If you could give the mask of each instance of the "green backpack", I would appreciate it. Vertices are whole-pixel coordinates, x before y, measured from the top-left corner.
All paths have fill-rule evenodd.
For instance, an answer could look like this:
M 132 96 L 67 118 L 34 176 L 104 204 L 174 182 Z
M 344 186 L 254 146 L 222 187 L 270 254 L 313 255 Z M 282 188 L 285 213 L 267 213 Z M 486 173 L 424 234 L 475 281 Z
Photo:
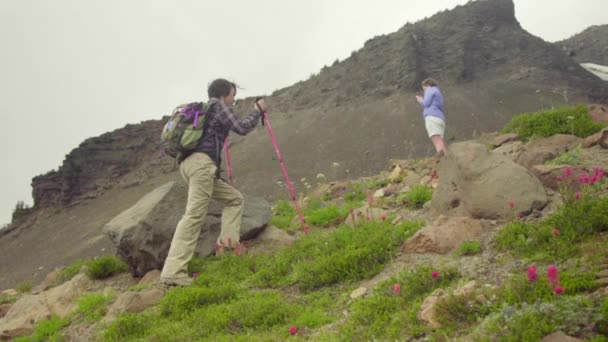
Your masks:
M 163 128 L 161 135 L 161 153 L 170 156 L 179 160 L 186 154 L 196 148 L 203 135 L 206 114 L 209 108 L 204 102 L 196 102 L 178 106 L 173 112 L 171 116 Z

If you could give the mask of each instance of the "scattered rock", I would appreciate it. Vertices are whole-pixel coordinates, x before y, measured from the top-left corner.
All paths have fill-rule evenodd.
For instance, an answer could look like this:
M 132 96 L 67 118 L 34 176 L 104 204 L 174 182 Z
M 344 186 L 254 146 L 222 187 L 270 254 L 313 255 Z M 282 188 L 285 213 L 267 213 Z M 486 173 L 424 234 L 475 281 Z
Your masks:
M 458 217 L 450 218 L 442 216 L 432 223 L 426 226 L 417 232 L 402 245 L 402 251 L 409 253 L 434 253 L 443 254 L 448 253 L 458 247 L 462 242 L 476 239 L 481 233 L 482 229 L 480 221 L 466 217 Z
M 550 137 L 535 139 L 526 145 L 526 149 L 517 160 L 519 164 L 529 169 L 536 165 L 544 164 L 546 162 L 553 159 L 562 153 L 573 149 L 580 143 L 581 139 L 573 135 L 558 134 Z
M 3 303 L 5 304 L 0 304 L 0 318 L 3 318 L 8 312 L 12 305 L 11 303 Z
M 435 305 L 439 302 L 440 298 L 446 295 L 445 291 L 441 288 L 437 289 L 429 296 L 423 301 L 418 317 L 421 320 L 428 323 L 430 325 L 435 328 L 441 328 L 441 324 L 436 320 L 435 313 Z
M 607 269 L 596 273 L 596 277 L 599 278 L 608 278 L 608 269 Z
M 608 148 L 608 127 L 603 129 L 603 130 L 584 139 L 581 145 L 584 148 L 588 148 L 593 146 L 598 145 L 603 148 Z
M 396 225 L 400 223 L 403 219 L 403 217 L 399 215 L 397 215 L 391 222 L 392 225 Z
M 14 289 L 8 289 L 1 292 L 2 295 L 12 296 L 14 297 L 18 295 L 18 292 Z
M 352 215 L 350 212 L 344 223 L 348 225 L 355 226 L 361 224 L 367 221 L 368 216 L 370 220 L 376 220 L 376 221 L 380 220 L 382 216 L 388 215 L 388 212 L 383 209 L 379 208 L 369 208 L 368 205 L 364 205 L 363 207 L 353 210 Z
M 594 122 L 601 123 L 608 123 L 608 107 L 607 105 L 597 104 L 593 104 L 589 106 L 589 114 L 591 118 Z
M 112 320 L 120 314 L 125 312 L 132 313 L 141 312 L 148 308 L 157 304 L 163 296 L 164 292 L 157 288 L 152 288 L 141 291 L 129 291 L 122 293 L 110 307 L 104 321 L 107 322 Z
M 24 295 L 14 303 L 3 318 L 0 318 L 0 336 L 7 336 L 12 338 L 29 335 L 32 333 L 36 323 L 41 320 L 47 319 L 51 317 L 51 313 L 45 304 L 44 298 L 40 295 Z
M 383 189 L 378 189 L 373 195 L 374 200 L 375 199 L 382 198 L 385 196 L 385 190 Z
M 176 226 L 184 213 L 187 200 L 187 187 L 185 183 L 168 182 L 146 195 L 130 208 L 124 211 L 105 225 L 104 229 L 117 248 L 117 253 L 129 266 L 132 274 L 139 277 L 154 269 L 162 269 Z M 246 196 L 241 229 L 241 239 L 246 240 L 254 237 L 261 232 L 269 221 L 271 216 L 270 205 L 265 200 Z M 198 241 L 196 253 L 201 256 L 207 256 L 213 253 L 215 244 L 219 236 L 221 223 L 222 205 L 216 201 L 212 201 L 209 206 L 208 213 Z
M 85 274 L 79 273 L 70 280 L 61 285 L 42 293 L 41 294 L 50 312 L 61 317 L 66 317 L 76 309 L 77 305 L 75 300 L 90 289 L 93 285 L 93 281 L 88 278 Z
M 39 293 L 47 290 L 58 283 L 59 276 L 61 273 L 61 269 L 57 269 L 47 274 L 45 278 L 42 283 L 35 287 L 32 291 L 34 293 Z
M 498 219 L 513 218 L 514 213 L 528 213 L 535 209 L 543 209 L 548 201 L 543 185 L 531 172 L 507 158 L 497 153 L 490 153 L 484 145 L 472 142 L 462 142 L 451 145 L 448 157 L 441 160 L 439 167 L 439 184 L 432 197 L 431 206 L 435 214 L 440 214 L 448 216 L 468 216 L 473 218 Z M 514 210 L 506 204 L 510 201 L 514 201 Z
M 354 300 L 359 298 L 363 296 L 367 293 L 367 288 L 363 287 L 359 287 L 359 288 L 355 290 L 350 294 L 350 298 Z
M 153 285 L 160 279 L 161 271 L 156 269 L 148 272 L 141 279 L 138 283 L 138 285 Z
M 574 338 L 567 335 L 560 331 L 558 331 L 547 336 L 542 339 L 541 342 L 577 342 L 579 341 L 581 342 L 584 341 L 577 338 Z
M 388 178 L 391 182 L 394 182 L 398 180 L 402 177 L 403 169 L 398 165 L 396 165 L 391 172 Z
M 518 134 L 511 133 L 509 134 L 504 134 L 497 137 L 493 140 L 492 145 L 495 147 L 499 147 L 507 143 L 515 141 L 520 138 Z

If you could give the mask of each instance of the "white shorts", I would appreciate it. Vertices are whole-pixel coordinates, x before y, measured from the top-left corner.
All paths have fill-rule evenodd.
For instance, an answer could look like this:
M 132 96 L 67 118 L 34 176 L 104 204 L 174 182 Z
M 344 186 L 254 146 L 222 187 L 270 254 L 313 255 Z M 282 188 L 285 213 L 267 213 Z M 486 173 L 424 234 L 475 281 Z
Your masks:
M 425 123 L 427 132 L 429 137 L 431 137 L 435 135 L 440 135 L 442 138 L 444 135 L 445 125 L 445 121 L 439 118 L 432 116 L 429 116 L 425 117 Z

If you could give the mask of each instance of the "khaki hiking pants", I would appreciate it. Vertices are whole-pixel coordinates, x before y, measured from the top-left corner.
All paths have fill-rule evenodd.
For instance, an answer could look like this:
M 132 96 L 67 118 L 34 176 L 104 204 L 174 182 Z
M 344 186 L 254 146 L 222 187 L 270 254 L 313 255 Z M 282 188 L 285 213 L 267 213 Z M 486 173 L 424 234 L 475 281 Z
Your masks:
M 203 224 L 206 218 L 209 202 L 212 197 L 225 204 L 222 214 L 221 227 L 221 232 L 217 242 L 221 246 L 223 241 L 228 247 L 229 240 L 234 248 L 239 242 L 244 200 L 242 194 L 234 188 L 215 176 L 217 167 L 213 161 L 206 153 L 194 153 L 184 160 L 180 166 L 181 175 L 188 184 L 188 196 L 186 210 L 178 224 L 160 278 L 179 278 L 188 277 L 187 265 L 193 256 Z

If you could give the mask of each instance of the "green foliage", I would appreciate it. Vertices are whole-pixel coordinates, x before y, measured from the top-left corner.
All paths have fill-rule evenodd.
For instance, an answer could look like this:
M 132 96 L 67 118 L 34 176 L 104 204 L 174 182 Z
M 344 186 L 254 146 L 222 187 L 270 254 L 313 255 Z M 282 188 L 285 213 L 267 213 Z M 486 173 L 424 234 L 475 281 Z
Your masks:
M 464 241 L 459 247 L 455 253 L 456 255 L 460 256 L 473 255 L 477 254 L 481 252 L 481 245 L 479 241 Z
M 357 203 L 357 204 L 363 201 L 367 198 L 367 196 L 363 190 L 363 185 L 359 184 L 354 184 L 351 190 L 347 191 L 344 195 L 344 200 L 348 203 Z
M 273 209 L 273 216 L 271 220 L 271 224 L 281 229 L 287 229 L 291 228 L 291 223 L 297 214 L 295 207 L 290 202 L 283 200 L 278 200 Z
M 498 307 L 497 303 L 484 300 L 481 301 L 476 298 L 476 292 L 472 292 L 461 296 L 451 295 L 437 303 L 435 307 L 435 314 L 438 322 L 444 326 L 444 330 L 450 330 L 467 328 L 489 315 Z
M 428 329 L 418 323 L 417 316 L 422 300 L 436 289 L 448 287 L 458 276 L 457 271 L 450 269 L 438 270 L 440 277 L 432 278 L 433 269 L 426 267 L 421 267 L 415 270 L 404 272 L 378 285 L 372 296 L 355 301 L 351 307 L 351 314 L 348 320 L 341 329 L 340 334 L 346 340 L 402 340 L 403 335 L 419 337 Z M 393 292 L 393 284 L 400 284 L 402 290 L 398 295 Z
M 11 303 L 17 302 L 15 301 L 18 299 L 14 296 L 13 296 L 6 294 L 0 294 L 0 304 Z
M 27 205 L 22 201 L 18 201 L 15 206 L 12 213 L 12 222 L 15 222 L 24 217 L 28 215 L 32 212 L 33 208 L 32 208 Z
M 98 321 L 106 314 L 108 305 L 114 300 L 115 296 L 113 293 L 109 294 L 97 293 L 89 293 L 83 295 L 76 301 L 78 305 L 75 313 L 78 317 L 82 317 L 86 321 Z
M 37 323 L 34 333 L 28 337 L 23 337 L 17 338 L 12 341 L 17 342 L 41 342 L 45 341 L 54 342 L 58 342 L 63 341 L 63 336 L 60 331 L 65 327 L 69 325 L 69 320 L 65 319 L 61 319 L 57 316 L 53 316 L 47 320 L 42 320 Z
M 138 292 L 149 289 L 153 287 L 153 285 L 145 284 L 138 285 L 140 284 L 136 285 L 135 285 L 128 288 L 128 291 Z
M 338 224 L 344 221 L 350 210 L 346 207 L 339 207 L 335 205 L 329 205 L 325 207 L 320 206 L 308 208 L 304 210 L 305 222 L 311 225 L 321 227 L 326 227 Z
M 517 133 L 523 140 L 528 139 L 534 136 L 547 137 L 557 134 L 571 134 L 580 137 L 585 137 L 593 134 L 601 130 L 605 125 L 593 122 L 589 115 L 587 106 L 583 105 L 573 107 L 563 107 L 543 112 L 529 113 L 525 113 L 515 116 L 502 130 L 503 133 Z
M 79 273 L 82 268 L 85 264 L 86 263 L 82 260 L 78 260 L 66 267 L 61 270 L 58 276 L 57 281 L 54 285 L 58 285 L 62 284 L 67 281 L 71 280 L 75 275 Z
M 582 165 L 585 163 L 581 157 L 581 147 L 579 146 L 574 149 L 570 151 L 567 151 L 561 154 L 557 157 L 549 161 L 545 164 L 552 165 Z
M 595 322 L 602 322 L 603 316 L 599 305 L 581 296 L 563 296 L 552 302 L 539 302 L 516 305 L 507 305 L 487 319 L 471 338 L 478 341 L 482 336 L 484 340 L 519 341 L 539 341 L 545 336 L 559 330 L 571 336 L 579 336 L 584 333 L 590 334 L 589 326 Z M 604 334 L 607 332 L 597 331 Z
M 377 189 L 382 188 L 388 185 L 389 184 L 391 184 L 391 180 L 387 178 L 388 179 L 379 179 L 372 181 L 367 184 L 367 187 L 370 189 Z
M 256 275 L 259 284 L 265 286 L 272 286 L 298 284 L 301 289 L 310 290 L 348 280 L 358 280 L 376 274 L 395 253 L 396 248 L 408 237 L 412 235 L 422 225 L 418 223 L 406 223 L 395 227 L 387 222 L 368 222 L 355 229 L 348 226 L 340 226 L 336 232 L 328 236 L 312 233 L 295 243 L 291 248 L 281 251 L 268 261 Z
M 193 287 L 176 288 L 166 294 L 160 302 L 161 315 L 179 317 L 189 314 L 196 309 L 206 305 L 227 302 L 235 298 L 237 290 L 232 283 L 225 286 L 218 286 L 211 288 L 197 286 Z
M 114 256 L 103 256 L 98 258 L 90 260 L 86 262 L 87 270 L 87 275 L 92 279 L 102 279 L 107 278 L 115 274 L 126 272 L 128 269 L 128 265 L 124 262 L 118 258 Z
M 541 260 L 562 260 L 574 256 L 579 250 L 578 244 L 592 237 L 596 234 L 608 230 L 608 197 L 598 197 L 597 190 L 605 186 L 605 182 L 585 187 L 579 199 L 574 198 L 574 194 L 567 192 L 563 193 L 564 205 L 560 208 L 550 217 L 539 223 L 533 223 L 517 221 L 505 226 L 499 233 L 497 237 L 497 243 L 500 248 L 514 251 L 519 254 Z
M 398 199 L 399 202 L 406 202 L 409 206 L 409 207 L 418 209 L 422 208 L 424 204 L 432 199 L 433 190 L 430 186 L 424 185 L 416 185 L 406 193 L 401 195 Z
M 22 283 L 16 286 L 16 291 L 18 291 L 20 293 L 27 293 L 31 292 L 32 288 L 32 284 L 28 282 L 24 282 L 26 283 Z

